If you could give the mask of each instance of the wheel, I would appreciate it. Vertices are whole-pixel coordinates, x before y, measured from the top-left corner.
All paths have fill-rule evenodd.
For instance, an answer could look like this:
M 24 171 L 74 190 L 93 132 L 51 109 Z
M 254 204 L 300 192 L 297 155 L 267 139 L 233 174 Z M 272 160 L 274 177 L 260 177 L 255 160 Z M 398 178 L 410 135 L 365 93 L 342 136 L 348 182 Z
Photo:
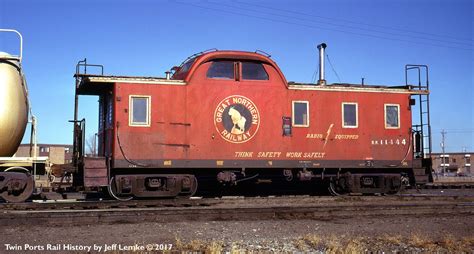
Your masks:
M 389 185 L 389 189 L 384 192 L 383 194 L 388 196 L 391 195 L 395 195 L 399 193 L 403 190 L 406 188 L 404 187 L 408 185 L 408 178 L 402 175 L 399 179 L 395 180 L 392 177 L 392 184 Z M 397 184 L 394 184 L 394 180 L 395 182 Z
M 122 195 L 116 194 L 116 189 L 115 184 L 114 177 L 112 177 L 109 182 L 109 184 L 107 188 L 109 195 L 114 198 L 120 201 L 128 201 L 133 199 L 133 196 L 129 195 Z
M 330 180 L 328 189 L 331 194 L 331 195 L 335 196 L 348 195 L 349 193 L 344 189 L 345 183 L 345 182 L 344 178 L 340 178 L 339 181 L 334 179 L 332 179 Z
M 198 181 L 196 177 L 194 175 L 192 178 L 193 183 L 190 185 L 192 186 L 189 192 L 182 195 L 180 195 L 177 197 L 188 198 L 194 196 L 197 191 L 198 187 Z
M 389 196 L 398 194 L 402 188 L 400 185 L 398 188 L 394 189 L 392 189 L 384 193 L 384 195 L 385 195 Z
M 33 176 L 28 173 L 13 172 L 9 172 L 4 174 L 9 176 L 6 185 L 8 185 L 7 190 L 1 193 L 0 197 L 4 199 L 5 201 L 13 203 L 17 203 L 26 201 L 32 195 L 34 188 L 34 180 Z

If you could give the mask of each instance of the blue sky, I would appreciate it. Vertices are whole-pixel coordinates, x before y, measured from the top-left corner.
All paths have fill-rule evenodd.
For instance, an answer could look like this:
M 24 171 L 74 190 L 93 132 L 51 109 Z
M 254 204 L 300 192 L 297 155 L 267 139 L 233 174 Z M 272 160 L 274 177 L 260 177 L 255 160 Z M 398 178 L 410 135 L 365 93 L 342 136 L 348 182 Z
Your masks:
M 160 76 L 191 54 L 211 48 L 253 51 L 259 49 L 270 53 L 289 81 L 311 82 L 318 66 L 316 45 L 322 41 L 328 44 L 327 52 L 335 71 L 327 64 L 326 78 L 329 83 L 338 82 L 359 83 L 364 76 L 366 84 L 404 85 L 404 64 L 427 64 L 430 68 L 431 102 L 431 120 L 433 132 L 433 150 L 440 151 L 441 129 L 447 130 L 446 147 L 448 151 L 474 150 L 473 75 L 473 52 L 474 6 L 471 0 L 421 0 L 377 1 L 373 0 L 275 1 L 253 1 L 249 0 L 223 1 L 214 0 L 200 1 L 173 0 L 167 1 L 122 0 L 108 1 L 52 1 L 0 0 L 0 27 L 20 30 L 24 37 L 24 71 L 27 77 L 33 111 L 39 121 L 39 143 L 72 143 L 72 125 L 67 121 L 73 118 L 74 78 L 75 64 L 86 57 L 89 63 L 104 64 L 106 74 Z M 88 134 L 92 136 L 97 127 L 97 97 L 81 99 L 81 115 L 87 118 Z M 0 51 L 16 52 L 15 36 L 0 36 Z

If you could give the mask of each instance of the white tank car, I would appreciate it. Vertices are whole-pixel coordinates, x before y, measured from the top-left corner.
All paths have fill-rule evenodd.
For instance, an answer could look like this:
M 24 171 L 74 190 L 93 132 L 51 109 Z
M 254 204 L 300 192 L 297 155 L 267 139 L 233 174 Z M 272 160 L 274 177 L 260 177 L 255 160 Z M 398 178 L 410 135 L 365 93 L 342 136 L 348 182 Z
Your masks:
M 15 57 L 7 53 L 0 52 L 0 157 L 5 157 L 12 156 L 16 151 L 24 135 L 28 119 L 28 112 L 29 108 L 27 91 L 21 68 L 21 57 Z
M 0 32 L 8 32 L 17 34 L 20 40 L 20 52 L 18 56 L 8 54 L 0 51 L 0 202 L 2 199 L 8 202 L 23 202 L 32 195 L 35 185 L 34 175 L 38 164 L 38 157 L 12 157 L 18 148 L 24 134 L 28 119 L 29 105 L 26 84 L 21 66 L 22 60 L 22 36 L 18 31 L 10 29 L 0 29 Z M 43 165 L 48 160 L 44 160 Z

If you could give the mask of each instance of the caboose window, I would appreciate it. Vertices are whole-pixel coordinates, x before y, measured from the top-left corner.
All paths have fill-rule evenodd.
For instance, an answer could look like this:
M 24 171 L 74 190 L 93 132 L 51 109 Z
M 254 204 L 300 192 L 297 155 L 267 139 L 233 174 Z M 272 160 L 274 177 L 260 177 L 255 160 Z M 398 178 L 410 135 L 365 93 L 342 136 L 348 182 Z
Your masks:
M 207 78 L 226 79 L 234 79 L 234 62 L 232 61 L 213 61 L 207 72 Z
M 400 128 L 400 124 L 399 120 L 400 116 L 400 112 L 399 110 L 400 106 L 397 104 L 385 104 L 385 128 L 388 129 L 396 129 Z
M 129 125 L 132 126 L 146 126 L 144 127 L 150 126 L 150 96 L 139 96 L 132 95 L 130 96 Z
M 357 128 L 358 126 L 358 104 L 356 103 L 342 103 L 342 110 L 343 124 L 343 128 Z
M 268 80 L 269 78 L 267 73 L 264 68 L 262 63 L 250 62 L 242 62 L 242 79 L 247 80 Z
M 309 102 L 307 101 L 293 101 L 292 104 L 292 112 L 293 126 L 298 127 L 308 127 L 309 125 Z

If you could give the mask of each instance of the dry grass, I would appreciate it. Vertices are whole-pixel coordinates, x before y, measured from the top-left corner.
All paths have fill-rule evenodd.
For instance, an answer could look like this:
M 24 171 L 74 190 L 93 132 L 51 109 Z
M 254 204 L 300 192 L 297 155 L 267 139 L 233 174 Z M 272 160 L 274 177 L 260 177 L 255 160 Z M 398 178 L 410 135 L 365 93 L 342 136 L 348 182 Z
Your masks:
M 222 241 L 210 241 L 196 240 L 192 240 L 189 242 L 184 242 L 180 239 L 176 237 L 175 244 L 174 248 L 173 249 L 174 251 L 179 250 L 177 251 L 194 252 L 201 252 L 205 253 L 214 254 L 222 253 L 224 244 Z
M 434 252 L 438 250 L 439 248 L 438 244 L 433 240 L 424 234 L 417 232 L 416 233 L 412 233 L 410 237 L 407 239 L 407 243 L 412 246 L 418 248 L 422 249 L 426 251 Z
M 379 241 L 390 244 L 395 245 L 401 245 L 404 241 L 403 237 L 400 235 L 390 235 L 386 234 L 383 236 L 378 238 Z
M 313 234 L 308 234 L 302 237 L 295 239 L 292 243 L 295 249 L 301 252 L 317 252 L 342 254 L 349 253 L 364 253 L 401 252 L 445 253 L 474 253 L 474 236 L 465 237 L 457 239 L 454 235 L 448 234 L 441 239 L 436 240 L 432 239 L 421 233 L 416 232 L 406 237 L 386 234 L 379 237 L 372 238 L 356 237 L 349 237 L 342 235 L 334 235 L 324 236 Z M 175 236 L 175 243 L 171 251 L 166 251 L 163 253 L 207 253 L 212 254 L 225 252 L 233 254 L 250 253 L 265 253 L 270 252 L 260 249 L 256 250 L 240 242 L 234 242 L 226 244 L 222 241 L 218 241 L 192 240 L 187 242 Z M 125 253 L 123 252 L 115 251 L 110 253 Z M 133 253 L 150 253 L 138 251 Z M 262 244 L 264 248 L 266 244 Z
M 293 245 L 296 246 L 294 247 L 301 251 L 307 251 L 308 249 L 306 241 L 303 239 L 297 239 L 293 241 Z
M 439 243 L 439 245 L 446 250 L 451 253 L 473 253 L 474 251 L 474 237 L 464 237 L 459 240 L 456 239 L 453 235 L 449 234 L 448 233 Z
M 466 237 L 458 239 L 453 236 L 448 234 L 441 240 L 437 241 L 421 233 L 414 233 L 406 237 L 399 235 L 392 235 L 386 234 L 382 236 L 370 239 L 371 238 L 355 237 L 348 239 L 343 236 L 339 236 L 333 235 L 324 237 L 319 235 L 309 234 L 295 240 L 293 244 L 297 249 L 304 252 L 310 251 L 322 251 L 326 253 L 354 253 L 377 252 L 418 252 L 467 253 L 473 253 L 474 247 L 474 237 Z
M 296 248 L 301 251 L 312 251 L 316 250 L 318 251 L 322 251 L 326 253 L 358 253 L 365 252 L 365 244 L 362 238 L 358 237 L 350 240 L 345 240 L 340 236 L 332 235 L 325 237 L 320 236 L 312 234 L 308 234 L 301 238 L 296 239 L 293 243 Z

